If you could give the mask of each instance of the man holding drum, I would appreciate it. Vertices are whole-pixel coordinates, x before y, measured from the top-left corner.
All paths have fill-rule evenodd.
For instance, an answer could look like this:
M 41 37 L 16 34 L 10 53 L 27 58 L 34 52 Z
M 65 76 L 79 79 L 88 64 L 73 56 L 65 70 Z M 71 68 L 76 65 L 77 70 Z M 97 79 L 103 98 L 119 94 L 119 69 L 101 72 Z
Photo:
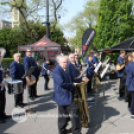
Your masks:
M 19 53 L 15 53 L 13 57 L 14 59 L 15 60 L 11 63 L 10 67 L 11 73 L 11 77 L 13 81 L 17 80 L 21 80 L 23 83 L 23 85 L 22 86 L 26 84 L 25 79 L 21 77 L 23 77 L 25 73 L 25 71 L 23 66 L 20 62 L 20 54 Z M 24 106 L 23 101 L 23 92 L 17 93 L 15 93 L 17 91 L 14 91 L 15 107 L 23 107 Z M 24 87 L 20 87 L 18 88 L 22 88 Z M 17 89 L 18 91 L 21 89 Z

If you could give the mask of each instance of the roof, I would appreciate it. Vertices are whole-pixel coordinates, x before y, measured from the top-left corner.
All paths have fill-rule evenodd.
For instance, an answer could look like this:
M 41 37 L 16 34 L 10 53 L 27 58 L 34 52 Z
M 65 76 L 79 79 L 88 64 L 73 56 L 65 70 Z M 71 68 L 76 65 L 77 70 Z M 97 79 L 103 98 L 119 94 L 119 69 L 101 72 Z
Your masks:
M 119 52 L 121 50 L 130 51 L 134 51 L 134 37 L 133 37 L 131 38 L 130 38 L 125 41 L 124 41 L 119 44 L 114 46 L 107 49 L 103 49 L 99 50 L 98 51 L 106 53 L 110 53 Z
M 30 45 L 26 45 L 20 46 L 18 48 L 19 51 L 25 51 L 27 49 L 31 49 L 33 51 L 43 51 L 48 49 L 51 50 L 58 50 L 61 46 L 61 45 L 51 41 L 49 38 L 48 39 L 46 35 L 38 41 Z

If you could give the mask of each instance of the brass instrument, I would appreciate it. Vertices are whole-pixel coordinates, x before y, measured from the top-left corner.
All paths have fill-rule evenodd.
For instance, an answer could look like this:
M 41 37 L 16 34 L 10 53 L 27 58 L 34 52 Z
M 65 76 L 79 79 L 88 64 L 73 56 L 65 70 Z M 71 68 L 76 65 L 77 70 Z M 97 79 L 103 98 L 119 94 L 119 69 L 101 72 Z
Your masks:
M 88 125 L 90 121 L 89 113 L 87 100 L 86 91 L 86 87 L 87 83 L 85 82 L 80 82 L 82 83 L 78 83 L 76 86 L 75 94 L 74 99 L 74 101 L 77 106 L 79 110 L 79 114 L 81 119 L 82 126 L 84 127 L 88 127 Z
M 26 76 L 28 77 L 26 77 L 26 82 L 28 86 L 31 86 L 36 83 L 36 79 L 35 76 L 31 75 L 31 77 Z
M 92 83 L 93 87 L 93 89 L 97 94 L 99 92 L 101 83 L 99 77 L 96 75 L 94 75 L 92 81 L 93 79 Z

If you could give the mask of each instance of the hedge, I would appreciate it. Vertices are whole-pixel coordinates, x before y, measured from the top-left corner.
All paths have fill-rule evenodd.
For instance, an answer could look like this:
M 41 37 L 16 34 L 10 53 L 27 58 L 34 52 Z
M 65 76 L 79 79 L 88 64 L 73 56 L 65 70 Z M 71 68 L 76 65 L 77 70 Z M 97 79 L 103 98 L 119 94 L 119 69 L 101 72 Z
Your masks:
M 1 65 L 3 66 L 1 67 L 9 67 L 11 63 L 12 63 L 14 59 L 12 58 L 4 58 L 2 61 Z M 20 63 L 23 63 L 23 59 L 25 58 L 21 58 L 20 61 Z

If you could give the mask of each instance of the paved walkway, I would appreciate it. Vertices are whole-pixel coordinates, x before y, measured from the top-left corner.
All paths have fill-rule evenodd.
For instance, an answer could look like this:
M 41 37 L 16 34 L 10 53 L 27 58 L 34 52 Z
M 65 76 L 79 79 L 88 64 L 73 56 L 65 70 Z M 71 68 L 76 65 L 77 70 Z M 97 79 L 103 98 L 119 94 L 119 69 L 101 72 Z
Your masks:
M 134 134 L 134 120 L 131 120 L 130 116 L 130 112 L 127 109 L 127 104 L 124 100 L 124 98 L 118 98 L 118 86 L 119 80 L 117 79 L 115 80 L 111 80 L 107 83 L 103 82 L 101 88 L 102 89 L 106 89 L 105 96 L 105 103 L 103 100 L 103 92 L 100 92 L 96 105 L 89 105 L 89 112 L 91 121 L 89 125 L 89 128 L 83 128 L 82 130 L 82 134 Z M 53 91 L 53 85 L 52 78 L 49 85 L 49 86 L 51 90 L 49 91 L 45 91 L 43 90 L 44 84 L 44 78 L 42 77 L 41 76 L 37 87 L 38 91 L 38 95 L 40 95 L 40 97 L 35 100 L 36 101 L 30 103 L 32 108 L 36 110 L 36 114 L 35 114 L 28 116 L 26 121 L 21 123 L 18 123 L 10 119 L 4 124 L 0 124 L 0 134 L 58 134 L 57 123 L 57 107 L 56 102 L 52 101 Z M 12 95 L 8 95 L 7 93 L 6 112 L 6 113 L 11 115 L 11 113 L 14 108 L 14 96 Z M 25 90 L 24 93 L 24 102 L 27 103 L 27 90 Z M 7 81 L 10 81 L 10 78 L 7 78 Z M 28 106 L 26 106 L 25 109 L 28 109 Z M 104 108 L 103 104 L 104 106 L 105 104 L 105 110 Z M 106 113 L 106 117 L 104 116 Z

